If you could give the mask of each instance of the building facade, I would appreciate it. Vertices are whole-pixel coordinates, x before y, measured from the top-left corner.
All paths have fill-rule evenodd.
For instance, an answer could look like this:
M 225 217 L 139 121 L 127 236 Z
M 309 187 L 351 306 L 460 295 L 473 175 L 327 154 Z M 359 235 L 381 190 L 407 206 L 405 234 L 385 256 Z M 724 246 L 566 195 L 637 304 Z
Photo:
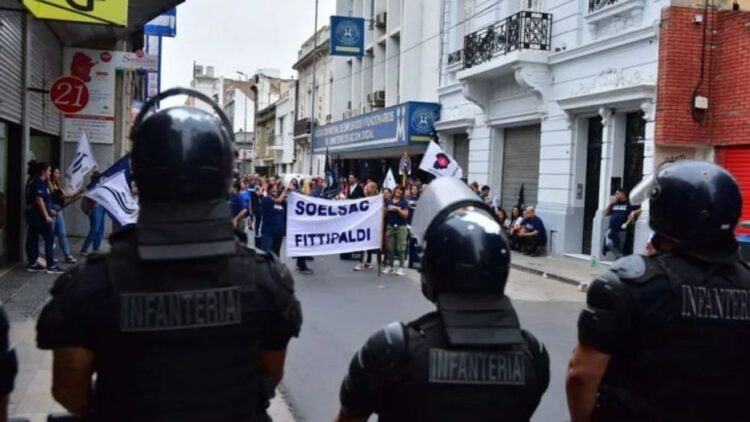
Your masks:
M 286 90 L 281 93 L 281 97 L 276 103 L 274 132 L 274 136 L 269 148 L 273 153 L 275 172 L 277 175 L 294 172 L 295 156 L 295 141 L 294 136 L 295 114 L 295 107 L 296 103 L 295 98 L 296 84 L 293 83 L 286 86 Z
M 490 185 L 500 204 L 508 210 L 518 204 L 535 206 L 548 228 L 549 249 L 555 253 L 602 256 L 602 242 L 607 223 L 603 213 L 616 187 L 632 188 L 653 169 L 655 105 L 659 50 L 658 46 L 659 18 L 666 1 L 645 2 L 641 0 L 566 1 L 562 0 L 504 2 L 490 6 L 476 0 L 444 0 L 443 5 L 443 50 L 440 83 L 441 120 L 436 125 L 442 142 L 468 170 L 468 180 Z M 635 244 L 642 246 L 648 233 L 646 225 L 638 223 Z M 640 221 L 648 221 L 646 211 Z
M 303 43 L 298 53 L 297 62 L 292 66 L 297 72 L 298 82 L 296 86 L 296 119 L 294 123 L 295 157 L 294 173 L 323 176 L 324 156 L 319 154 L 310 157 L 310 141 L 312 110 L 315 110 L 314 127 L 327 124 L 332 121 L 333 58 L 329 54 L 330 30 L 329 26 L 324 26 L 312 37 Z M 316 86 L 314 100 L 312 95 L 313 81 L 313 69 L 315 69 L 315 82 Z
M 77 136 L 85 119 L 75 115 L 64 116 L 56 110 L 50 99 L 50 88 L 55 79 L 64 75 L 82 76 L 87 84 L 88 72 L 100 62 L 87 55 L 95 54 L 110 57 L 106 69 L 96 74 L 101 86 L 106 86 L 106 93 L 96 100 L 109 104 L 104 117 L 92 125 L 90 120 L 92 151 L 101 170 L 106 169 L 128 150 L 128 134 L 133 121 L 134 104 L 145 99 L 145 73 L 141 73 L 132 62 L 124 66 L 118 60 L 125 57 L 136 62 L 135 52 L 143 48 L 142 26 L 168 8 L 176 6 L 183 0 L 131 0 L 127 25 L 122 27 L 79 24 L 74 22 L 37 20 L 17 0 L 0 0 L 0 265 L 22 260 L 22 242 L 26 225 L 22 210 L 25 203 L 26 163 L 32 159 L 46 162 L 65 171 L 75 152 Z M 72 205 L 64 211 L 69 235 L 86 234 L 89 220 Z M 78 53 L 82 63 L 72 61 Z
M 370 178 L 381 182 L 389 167 L 397 173 L 400 159 L 405 153 L 410 156 L 413 166 L 407 170 L 414 178 L 420 175 L 416 169 L 429 141 L 433 123 L 438 118 L 437 103 L 440 51 L 440 39 L 434 35 L 440 32 L 440 6 L 432 0 L 337 0 L 337 15 L 365 18 L 364 42 L 365 54 L 361 57 L 333 57 L 331 123 L 315 129 L 314 154 L 329 154 L 337 163 L 340 172 L 357 174 L 361 179 Z M 410 126 L 421 134 L 406 138 L 406 131 Z M 335 28 L 331 28 L 331 40 L 343 35 Z

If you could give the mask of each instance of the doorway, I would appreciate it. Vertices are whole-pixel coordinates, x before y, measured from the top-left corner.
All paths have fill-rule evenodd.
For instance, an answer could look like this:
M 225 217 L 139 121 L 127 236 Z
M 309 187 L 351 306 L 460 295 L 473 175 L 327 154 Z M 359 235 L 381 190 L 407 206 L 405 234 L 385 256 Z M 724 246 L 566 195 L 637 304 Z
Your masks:
M 628 193 L 642 180 L 643 174 L 644 141 L 645 137 L 645 121 L 643 112 L 636 112 L 627 114 L 626 123 L 625 153 L 624 162 L 623 187 Z
M 601 118 L 597 116 L 588 119 L 587 151 L 586 156 L 586 174 L 585 185 L 584 218 L 582 245 L 582 254 L 591 254 L 594 218 L 598 209 L 602 148 L 603 127 L 601 122 Z

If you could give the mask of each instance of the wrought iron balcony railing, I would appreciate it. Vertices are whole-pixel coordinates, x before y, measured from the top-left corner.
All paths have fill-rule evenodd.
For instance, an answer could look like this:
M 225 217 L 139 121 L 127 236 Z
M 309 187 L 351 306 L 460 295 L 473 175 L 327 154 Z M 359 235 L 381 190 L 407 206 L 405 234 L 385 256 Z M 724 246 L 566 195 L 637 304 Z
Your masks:
M 310 133 L 310 118 L 304 118 L 295 121 L 294 126 L 294 136 L 297 136 Z
M 609 5 L 615 4 L 618 0 L 589 0 L 589 12 L 593 12 L 601 9 Z
M 463 61 L 463 50 L 461 49 L 448 54 L 448 64 L 449 66 Z
M 523 11 L 465 36 L 463 54 L 464 68 L 469 68 L 489 61 L 498 55 L 504 55 L 517 50 L 539 50 L 546 51 L 550 49 L 551 43 L 551 36 L 552 14 L 539 12 Z

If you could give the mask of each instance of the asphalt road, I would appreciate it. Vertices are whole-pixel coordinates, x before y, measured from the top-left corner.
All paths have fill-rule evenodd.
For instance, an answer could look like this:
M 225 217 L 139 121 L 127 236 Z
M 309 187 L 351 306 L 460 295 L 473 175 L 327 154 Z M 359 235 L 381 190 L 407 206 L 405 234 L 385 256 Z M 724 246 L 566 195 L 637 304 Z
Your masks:
M 418 273 L 410 270 L 406 277 L 386 276 L 378 277 L 376 271 L 361 273 L 352 271 L 354 262 L 342 261 L 335 257 L 318 257 L 311 265 L 316 274 L 295 276 L 298 295 L 303 305 L 304 321 L 301 336 L 290 344 L 286 369 L 282 388 L 284 397 L 298 421 L 320 422 L 333 420 L 339 408 L 338 394 L 341 381 L 354 354 L 374 331 L 393 321 L 410 321 L 434 308 L 420 293 Z M 551 358 L 551 384 L 534 416 L 533 421 L 567 421 L 568 417 L 564 390 L 564 378 L 568 360 L 576 338 L 576 321 L 585 296 L 574 287 L 526 273 L 513 271 L 507 292 L 517 308 L 523 327 L 536 335 L 546 346 Z

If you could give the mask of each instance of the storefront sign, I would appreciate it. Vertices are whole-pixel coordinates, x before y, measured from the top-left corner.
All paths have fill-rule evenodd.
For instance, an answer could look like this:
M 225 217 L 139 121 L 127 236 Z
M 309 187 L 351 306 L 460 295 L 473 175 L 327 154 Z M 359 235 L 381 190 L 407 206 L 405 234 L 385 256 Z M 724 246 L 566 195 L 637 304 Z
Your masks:
M 89 101 L 78 113 L 63 113 L 63 139 L 67 142 L 77 142 L 84 130 L 87 134 L 91 143 L 110 144 L 114 143 L 115 99 L 115 83 L 117 70 L 141 71 L 158 71 L 158 58 L 143 52 L 124 52 L 70 48 L 65 48 L 64 53 L 63 70 L 64 74 L 73 76 L 81 80 L 85 83 L 89 93 Z
M 23 4 L 35 18 L 40 19 L 110 25 L 126 26 L 128 15 L 128 0 L 23 0 Z
M 176 8 L 171 8 L 161 15 L 149 22 L 144 27 L 144 35 L 151 35 L 167 37 L 176 37 Z
M 54 107 L 60 112 L 74 114 L 79 112 L 85 108 L 89 101 L 89 94 L 88 89 L 84 81 L 74 76 L 62 76 L 54 81 L 51 85 L 50 90 L 50 98 Z
M 382 195 L 355 200 L 338 201 L 328 200 L 293 193 L 288 199 L 286 240 L 287 246 L 287 256 L 292 257 L 336 254 L 366 250 L 379 249 L 381 245 L 383 225 L 383 207 L 384 203 Z
M 439 118 L 439 105 L 432 103 L 408 102 L 316 128 L 314 134 L 313 145 L 314 153 L 319 154 L 329 152 L 341 152 L 360 151 L 393 147 L 401 147 L 418 143 L 426 145 L 431 139 L 434 129 L 434 124 Z
M 341 16 L 331 16 L 330 23 L 331 32 L 330 43 L 330 56 L 355 56 L 360 57 L 364 55 L 364 48 L 365 32 L 364 28 L 365 20 L 361 18 Z

